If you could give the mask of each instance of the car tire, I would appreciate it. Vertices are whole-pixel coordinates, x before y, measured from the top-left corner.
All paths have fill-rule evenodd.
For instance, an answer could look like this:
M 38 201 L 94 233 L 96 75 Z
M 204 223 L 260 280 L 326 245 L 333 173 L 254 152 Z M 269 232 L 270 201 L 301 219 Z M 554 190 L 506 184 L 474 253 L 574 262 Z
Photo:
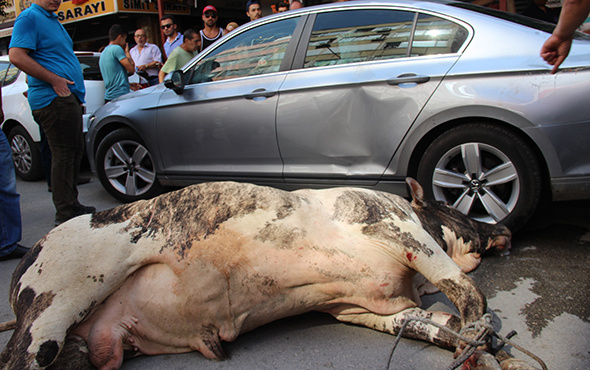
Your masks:
M 24 181 L 35 181 L 43 178 L 43 173 L 41 163 L 41 154 L 38 146 L 32 139 L 26 130 L 26 129 L 21 126 L 15 126 L 9 133 L 8 138 L 12 152 L 12 156 L 16 174 Z
M 476 220 L 489 223 L 502 223 L 514 231 L 522 227 L 533 214 L 539 202 L 541 191 L 541 175 L 540 166 L 534 153 L 528 144 L 517 135 L 508 129 L 488 123 L 475 123 L 458 126 L 446 131 L 434 140 L 426 150 L 420 161 L 417 173 L 417 180 L 422 183 L 427 197 L 451 204 L 465 214 Z
M 98 177 L 104 188 L 115 198 L 126 203 L 144 199 L 149 199 L 162 193 L 163 187 L 158 181 L 152 156 L 137 133 L 129 129 L 118 129 L 107 135 L 99 144 L 96 154 L 96 169 Z

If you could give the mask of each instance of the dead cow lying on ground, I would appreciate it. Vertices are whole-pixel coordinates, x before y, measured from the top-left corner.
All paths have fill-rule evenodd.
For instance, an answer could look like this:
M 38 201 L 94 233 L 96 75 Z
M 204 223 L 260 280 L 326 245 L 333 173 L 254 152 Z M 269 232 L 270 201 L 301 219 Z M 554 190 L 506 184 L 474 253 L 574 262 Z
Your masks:
M 125 354 L 159 354 L 198 351 L 210 359 L 224 358 L 221 341 L 233 341 L 239 335 L 274 320 L 311 311 L 328 312 L 341 321 L 363 325 L 389 333 L 397 333 L 406 316 L 427 317 L 454 330 L 479 319 L 486 311 L 485 297 L 457 265 L 468 271 L 475 268 L 486 248 L 508 248 L 510 233 L 505 227 L 476 223 L 448 206 L 424 202 L 420 185 L 412 179 L 407 179 L 413 194 L 413 203 L 392 194 L 360 189 L 344 188 L 288 192 L 266 187 L 227 182 L 196 185 L 146 201 L 141 201 L 96 214 L 78 217 L 53 230 L 37 243 L 16 269 L 11 286 L 10 301 L 17 318 L 16 328 L 0 358 L 1 369 L 45 368 L 57 361 L 54 367 L 80 369 L 96 367 L 109 369 L 120 367 Z M 461 314 L 460 318 L 446 313 L 421 310 L 419 293 L 413 283 L 417 271 L 449 297 Z M 406 328 L 405 336 L 421 339 L 449 348 L 457 347 L 456 339 L 435 328 L 416 323 Z M 78 348 L 84 345 L 88 344 L 89 355 Z

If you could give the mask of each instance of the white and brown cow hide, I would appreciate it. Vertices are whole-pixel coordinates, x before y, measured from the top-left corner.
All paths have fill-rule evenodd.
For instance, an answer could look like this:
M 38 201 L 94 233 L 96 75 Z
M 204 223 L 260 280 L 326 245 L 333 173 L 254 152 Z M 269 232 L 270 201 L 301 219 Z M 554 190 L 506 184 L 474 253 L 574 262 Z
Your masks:
M 0 369 L 75 368 L 119 368 L 127 352 L 146 355 L 198 351 L 210 359 L 224 358 L 221 341 L 232 341 L 239 335 L 274 320 L 315 310 L 329 313 L 340 320 L 395 334 L 406 316 L 426 317 L 455 330 L 480 318 L 486 310 L 485 297 L 464 272 L 475 268 L 486 248 L 508 248 L 510 233 L 505 227 L 476 223 L 448 206 L 423 201 L 421 186 L 408 178 L 414 199 L 412 203 L 392 194 L 356 188 L 286 191 L 246 184 L 227 182 L 200 184 L 154 198 L 71 220 L 54 229 L 35 245 L 14 272 L 10 295 L 11 304 L 17 318 L 16 328 L 0 358 Z M 460 311 L 460 316 L 420 309 L 419 293 L 412 281 L 418 272 L 448 296 Z M 416 322 L 407 327 L 406 336 L 425 340 L 447 348 L 457 347 L 457 341 L 439 329 Z

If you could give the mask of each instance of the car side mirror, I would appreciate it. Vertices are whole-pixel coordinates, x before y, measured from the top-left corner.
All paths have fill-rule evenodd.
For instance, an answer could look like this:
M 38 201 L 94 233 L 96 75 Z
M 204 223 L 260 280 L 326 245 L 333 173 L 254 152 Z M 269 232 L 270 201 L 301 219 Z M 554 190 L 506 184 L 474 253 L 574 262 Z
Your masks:
M 184 79 L 184 75 L 182 71 L 183 70 L 176 70 L 171 73 L 164 81 L 164 85 L 168 88 L 172 89 L 176 94 L 180 95 L 183 93 L 185 85 Z

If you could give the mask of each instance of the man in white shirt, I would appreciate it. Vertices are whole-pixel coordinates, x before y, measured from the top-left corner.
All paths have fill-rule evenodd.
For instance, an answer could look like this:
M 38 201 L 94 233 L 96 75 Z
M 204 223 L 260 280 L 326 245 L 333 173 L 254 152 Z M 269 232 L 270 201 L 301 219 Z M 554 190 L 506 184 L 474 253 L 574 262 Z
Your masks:
M 160 49 L 156 45 L 148 43 L 146 33 L 143 29 L 139 28 L 135 32 L 134 36 L 136 44 L 130 51 L 130 54 L 136 66 L 137 73 L 148 80 L 150 85 L 154 85 L 158 83 L 158 79 L 159 69 L 162 64 L 162 58 Z

